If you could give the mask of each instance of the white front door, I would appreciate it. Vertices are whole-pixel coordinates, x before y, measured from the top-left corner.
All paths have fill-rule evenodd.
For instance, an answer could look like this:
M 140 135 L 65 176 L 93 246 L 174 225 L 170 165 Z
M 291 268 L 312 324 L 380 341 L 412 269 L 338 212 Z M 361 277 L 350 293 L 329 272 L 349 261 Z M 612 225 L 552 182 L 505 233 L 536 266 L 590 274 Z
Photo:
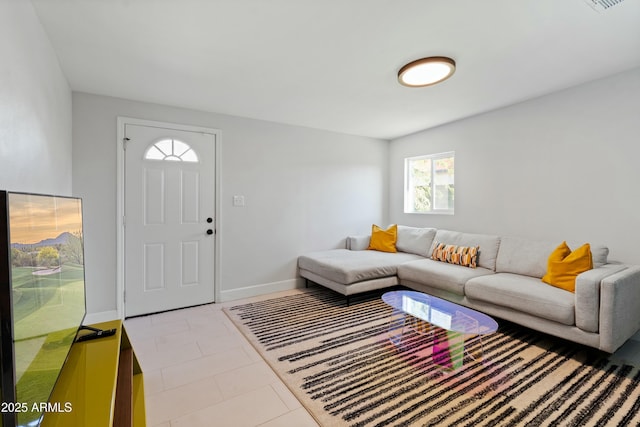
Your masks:
M 215 153 L 216 135 L 161 127 L 127 124 L 124 129 L 125 140 L 124 163 L 124 283 L 125 316 L 132 316 L 214 302 L 215 198 Z

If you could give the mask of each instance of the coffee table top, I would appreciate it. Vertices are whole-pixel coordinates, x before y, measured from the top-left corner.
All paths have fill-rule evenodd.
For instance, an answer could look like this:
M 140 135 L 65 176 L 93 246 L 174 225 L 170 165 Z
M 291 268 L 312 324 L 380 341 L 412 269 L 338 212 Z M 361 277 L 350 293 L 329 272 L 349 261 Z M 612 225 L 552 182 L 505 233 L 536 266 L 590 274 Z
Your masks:
M 498 327 L 497 322 L 490 316 L 446 300 L 420 292 L 404 291 L 394 291 L 383 294 L 382 299 L 386 304 L 399 311 L 406 313 L 444 329 L 465 334 L 490 334 L 496 331 Z

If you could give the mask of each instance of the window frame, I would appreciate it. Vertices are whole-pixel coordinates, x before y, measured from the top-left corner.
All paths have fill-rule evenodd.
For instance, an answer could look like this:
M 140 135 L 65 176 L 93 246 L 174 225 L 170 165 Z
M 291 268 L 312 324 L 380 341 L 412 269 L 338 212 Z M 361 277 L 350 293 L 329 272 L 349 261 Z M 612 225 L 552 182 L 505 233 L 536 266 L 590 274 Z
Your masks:
M 455 207 L 455 196 L 450 207 L 446 209 L 439 209 L 435 208 L 434 200 L 436 192 L 436 181 L 435 177 L 436 171 L 434 164 L 435 161 L 446 158 L 453 158 L 454 165 L 453 170 L 452 180 L 451 184 L 455 191 L 455 151 L 449 151 L 440 153 L 408 157 L 404 158 L 404 189 L 403 193 L 404 201 L 404 213 L 411 214 L 437 214 L 454 215 Z M 430 182 L 431 192 L 430 199 L 431 209 L 428 211 L 418 211 L 414 209 L 414 197 L 411 193 L 413 189 L 411 175 L 411 162 L 430 159 L 431 167 L 431 177 Z

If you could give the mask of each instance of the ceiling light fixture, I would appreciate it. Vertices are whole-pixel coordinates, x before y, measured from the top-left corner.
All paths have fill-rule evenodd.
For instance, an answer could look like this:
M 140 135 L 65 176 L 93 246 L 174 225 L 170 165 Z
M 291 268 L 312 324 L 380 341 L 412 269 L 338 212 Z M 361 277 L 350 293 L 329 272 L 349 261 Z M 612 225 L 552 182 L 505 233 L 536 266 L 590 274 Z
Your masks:
M 413 61 L 407 64 L 400 69 L 398 73 L 398 80 L 400 84 L 410 87 L 423 87 L 432 85 L 448 79 L 455 72 L 455 61 L 447 57 L 429 57 Z

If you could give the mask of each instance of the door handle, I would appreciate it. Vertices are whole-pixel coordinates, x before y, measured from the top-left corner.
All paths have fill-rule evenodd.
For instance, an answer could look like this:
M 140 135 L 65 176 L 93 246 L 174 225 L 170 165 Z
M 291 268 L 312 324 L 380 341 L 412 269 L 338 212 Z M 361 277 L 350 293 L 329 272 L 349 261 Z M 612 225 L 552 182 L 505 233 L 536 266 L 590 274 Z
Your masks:
M 206 221 L 208 223 L 212 223 L 213 221 L 214 220 L 210 217 L 208 217 Z
M 211 235 L 213 234 L 213 230 L 211 229 L 207 229 L 206 233 L 207 235 Z

